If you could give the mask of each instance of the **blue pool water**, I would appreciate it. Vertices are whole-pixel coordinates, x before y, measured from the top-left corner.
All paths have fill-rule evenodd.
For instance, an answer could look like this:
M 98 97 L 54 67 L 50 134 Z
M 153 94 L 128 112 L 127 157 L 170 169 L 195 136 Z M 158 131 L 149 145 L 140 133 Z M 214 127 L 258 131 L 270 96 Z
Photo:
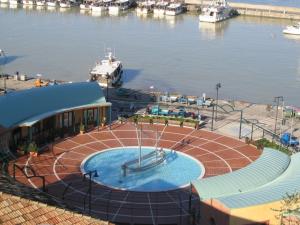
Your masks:
M 172 151 L 168 149 L 164 149 L 166 153 L 166 160 L 161 164 L 147 170 L 140 172 L 129 172 L 124 177 L 121 167 L 124 163 L 137 158 L 139 153 L 138 147 L 128 147 L 124 148 L 116 148 L 94 154 L 89 156 L 82 162 L 81 169 L 83 173 L 94 170 L 98 172 L 99 176 L 91 178 L 96 182 L 113 188 L 126 190 L 151 192 L 171 190 L 188 185 L 193 180 L 200 178 L 204 175 L 204 168 L 202 164 L 185 154 Z M 148 147 L 142 147 L 142 155 L 149 153 L 154 150 L 154 148 Z

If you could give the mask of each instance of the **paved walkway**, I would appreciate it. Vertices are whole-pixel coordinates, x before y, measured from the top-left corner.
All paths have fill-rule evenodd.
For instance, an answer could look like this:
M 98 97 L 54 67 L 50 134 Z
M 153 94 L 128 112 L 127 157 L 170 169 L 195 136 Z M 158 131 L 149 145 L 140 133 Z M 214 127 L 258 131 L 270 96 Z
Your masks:
M 22 157 L 17 160 L 18 165 L 29 165 L 35 170 L 38 175 L 45 176 L 46 182 L 46 187 L 49 194 L 56 198 L 62 199 L 63 194 L 66 203 L 76 207 L 80 211 L 89 212 L 89 197 L 87 194 L 89 186 L 89 181 L 83 181 L 83 177 L 80 169 L 81 162 L 90 154 L 109 148 L 127 146 L 137 146 L 138 143 L 136 127 L 131 123 L 113 125 L 111 130 L 105 128 L 98 130 L 96 129 L 82 135 L 78 135 L 61 141 L 53 145 L 53 152 L 49 151 L 41 154 L 37 157 Z M 153 193 L 143 192 L 121 191 L 115 190 L 92 182 L 91 209 L 91 215 L 114 222 L 119 222 L 135 224 L 186 224 L 189 216 L 188 212 L 189 200 L 189 189 L 183 189 Z M 205 177 L 215 176 L 233 171 L 246 166 L 258 157 L 261 153 L 256 148 L 238 140 L 207 131 L 188 128 L 183 128 L 172 126 L 155 125 L 143 124 L 143 146 L 155 146 L 157 129 L 161 137 L 158 146 L 165 148 L 170 148 L 187 154 L 199 160 L 205 166 Z M 17 171 L 16 177 L 18 181 L 25 184 L 36 188 L 40 188 L 42 184 L 38 178 L 27 179 L 20 171 Z M 197 195 L 193 195 L 191 203 L 196 204 L 198 200 Z M 12 175 L 12 163 L 8 169 Z M 31 173 L 28 169 L 26 174 L 30 175 Z M 181 144 L 184 138 L 186 144 Z M 65 191 L 67 185 L 71 186 Z

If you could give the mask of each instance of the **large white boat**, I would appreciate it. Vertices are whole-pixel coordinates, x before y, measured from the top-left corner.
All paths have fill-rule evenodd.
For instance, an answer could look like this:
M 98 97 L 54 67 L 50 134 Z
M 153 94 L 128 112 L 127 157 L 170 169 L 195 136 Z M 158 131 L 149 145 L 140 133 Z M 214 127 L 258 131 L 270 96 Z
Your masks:
M 165 15 L 174 16 L 179 14 L 183 12 L 183 5 L 180 3 L 171 3 L 171 4 L 167 6 L 165 11 Z
M 222 21 L 231 17 L 234 15 L 234 10 L 227 4 L 226 0 L 213 0 L 211 4 L 208 6 L 203 8 L 201 13 L 199 16 L 200 23 L 201 22 L 209 22 L 213 23 L 217 22 Z
M 9 0 L 0 0 L 0 3 L 9 3 Z
M 169 2 L 165 1 L 160 1 L 156 3 L 154 7 L 153 13 L 155 14 L 153 15 L 164 15 L 168 5 L 169 5 Z
M 103 87 L 108 87 L 112 86 L 113 87 L 120 86 L 122 83 L 122 73 L 123 73 L 121 61 L 117 60 L 115 56 L 112 54 L 111 49 L 107 51 L 106 59 L 101 60 L 101 62 L 97 62 L 95 66 L 90 72 L 90 81 L 96 81 Z
M 288 34 L 296 35 L 300 35 L 300 22 L 299 22 L 296 24 L 291 26 L 287 26 L 283 31 L 283 33 Z
M 124 11 L 128 9 L 132 6 L 133 1 L 131 0 L 118 0 L 114 2 L 109 7 L 109 13 L 112 14 L 118 14 L 120 11 Z

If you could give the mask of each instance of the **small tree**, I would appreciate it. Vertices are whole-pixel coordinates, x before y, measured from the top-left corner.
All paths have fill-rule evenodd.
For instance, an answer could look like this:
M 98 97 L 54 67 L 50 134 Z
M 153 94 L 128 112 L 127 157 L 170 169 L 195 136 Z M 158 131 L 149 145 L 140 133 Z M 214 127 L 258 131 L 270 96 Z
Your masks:
M 291 218 L 292 213 L 295 212 L 299 211 L 300 207 L 300 193 L 298 192 L 296 192 L 291 194 L 287 193 L 286 193 L 285 197 L 281 200 L 281 207 L 278 209 L 271 209 L 276 212 L 278 213 L 274 216 L 280 221 L 280 225 L 282 225 L 286 224 L 285 221 L 289 223 L 289 225 L 291 221 L 293 225 L 300 225 L 300 220 Z

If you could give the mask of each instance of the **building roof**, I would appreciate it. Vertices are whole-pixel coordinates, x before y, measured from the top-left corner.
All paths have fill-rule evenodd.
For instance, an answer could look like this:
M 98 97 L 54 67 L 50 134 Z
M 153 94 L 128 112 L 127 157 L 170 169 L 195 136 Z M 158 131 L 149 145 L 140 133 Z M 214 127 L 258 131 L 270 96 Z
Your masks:
M 0 192 L 0 223 L 3 224 L 52 224 L 50 225 L 59 224 L 87 224 L 100 225 L 107 224 L 103 222 L 103 221 L 91 218 L 91 217 L 76 213 L 63 209 L 51 206 L 22 198 L 8 194 Z
M 36 189 L 20 184 L 9 177 L 0 173 L 0 224 L 52 224 L 50 225 L 59 224 L 97 224 L 102 225 L 108 223 L 91 217 L 80 214 L 76 209 L 69 206 L 60 200 L 54 198 L 46 193 Z
M 199 195 L 202 200 L 213 198 L 219 198 L 223 196 L 227 196 L 242 193 L 254 189 L 269 183 L 285 172 L 289 165 L 290 161 L 290 157 L 282 152 L 268 148 L 265 148 L 263 152 L 259 158 L 248 166 L 236 171 L 222 175 L 198 180 L 191 182 L 196 189 Z
M 282 200 L 282 198 L 287 196 L 287 194 L 292 194 L 296 192 L 300 192 L 300 153 L 297 153 L 291 156 L 291 161 L 289 166 L 283 174 L 276 179 L 269 183 L 265 185 L 250 191 L 233 195 L 224 196 L 217 199 L 229 208 L 242 208 L 250 206 L 263 204 Z
M 35 88 L 19 91 L 9 93 L 0 97 L 0 125 L 6 128 L 20 126 L 30 126 L 43 119 L 58 113 L 75 109 L 99 106 L 110 105 L 110 103 L 107 103 L 101 88 L 97 82 L 81 82 L 79 83 L 70 83 L 50 86 L 39 88 Z

